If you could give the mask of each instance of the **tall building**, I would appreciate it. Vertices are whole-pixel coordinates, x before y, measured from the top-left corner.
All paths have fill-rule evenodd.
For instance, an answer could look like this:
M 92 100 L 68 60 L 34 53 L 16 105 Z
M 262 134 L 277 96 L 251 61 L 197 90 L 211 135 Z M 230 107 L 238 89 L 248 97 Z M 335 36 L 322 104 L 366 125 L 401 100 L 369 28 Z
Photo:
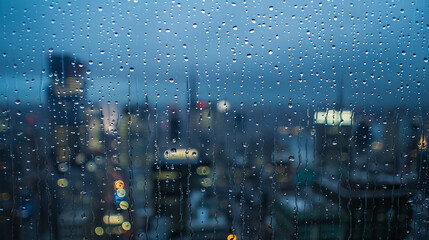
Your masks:
M 49 115 L 47 124 L 50 135 L 49 143 L 51 151 L 50 155 L 54 164 L 45 167 L 51 166 L 51 176 L 47 178 L 51 188 L 56 192 L 55 196 L 49 195 L 47 202 L 50 202 L 52 226 L 54 237 L 58 239 L 66 239 L 75 236 L 83 236 L 88 233 L 85 222 L 89 219 L 80 216 L 85 216 L 85 212 L 89 212 L 89 204 L 82 204 L 78 207 L 75 203 L 77 199 L 82 198 L 81 195 L 84 190 L 83 180 L 81 176 L 81 167 L 76 167 L 76 163 L 81 161 L 76 159 L 79 153 L 84 151 L 85 144 L 81 135 L 81 130 L 84 129 L 85 120 L 85 114 L 84 110 L 85 102 L 85 91 L 84 66 L 76 57 L 65 54 L 50 54 L 48 58 L 49 72 L 50 82 L 48 86 L 48 109 Z M 63 198 L 62 202 L 57 200 Z
M 68 166 L 74 162 L 76 156 L 79 151 L 79 126 L 83 124 L 84 110 L 83 111 L 84 101 L 84 82 L 83 73 L 84 69 L 83 65 L 79 60 L 68 55 L 53 54 L 48 57 L 49 67 L 49 75 L 51 79 L 48 90 L 48 107 L 50 114 L 50 120 L 49 124 L 52 132 L 52 138 L 53 154 L 54 160 L 58 165 L 59 172 L 63 173 L 67 172 Z

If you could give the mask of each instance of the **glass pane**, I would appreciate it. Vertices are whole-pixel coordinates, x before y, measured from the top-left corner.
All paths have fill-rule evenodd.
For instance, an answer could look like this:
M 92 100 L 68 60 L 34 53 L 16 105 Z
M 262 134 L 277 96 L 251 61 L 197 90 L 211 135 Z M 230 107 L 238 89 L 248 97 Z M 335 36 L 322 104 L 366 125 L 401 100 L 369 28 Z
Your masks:
M 260 239 L 426 239 L 428 235 L 429 201 L 428 141 L 429 125 L 427 74 L 429 45 L 427 41 L 429 2 L 404 0 L 378 1 L 357 0 L 353 1 L 175 1 L 76 1 L 17 1 L 0 1 L 2 29 L 0 67 L 0 231 L 3 239 L 220 239 L 235 240 Z

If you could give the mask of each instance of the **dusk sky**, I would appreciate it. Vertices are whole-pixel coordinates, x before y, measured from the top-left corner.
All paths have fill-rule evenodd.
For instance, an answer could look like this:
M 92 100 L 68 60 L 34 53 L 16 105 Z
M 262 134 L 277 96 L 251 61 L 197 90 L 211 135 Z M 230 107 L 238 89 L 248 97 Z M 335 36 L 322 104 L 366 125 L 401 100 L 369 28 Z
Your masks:
M 147 93 L 150 102 L 186 104 L 186 77 L 195 74 L 200 98 L 206 100 L 227 99 L 234 104 L 252 105 L 256 102 L 275 105 L 291 103 L 295 106 L 323 105 L 336 101 L 339 79 L 343 80 L 345 105 L 379 105 L 416 107 L 429 105 L 427 79 L 429 44 L 427 40 L 429 11 L 429 1 L 415 1 L 410 5 L 409 0 L 395 1 L 297 1 L 140 1 L 55 1 L 5 0 L 0 2 L 1 21 L 3 35 L 0 40 L 2 54 L 0 68 L 0 96 L 3 101 L 13 102 L 17 99 L 33 104 L 47 101 L 44 90 L 50 79 L 42 69 L 47 69 L 47 56 L 49 52 L 71 54 L 82 61 L 88 71 L 87 96 L 91 102 L 110 101 L 128 102 L 128 81 L 131 89 L 131 102 L 142 101 Z

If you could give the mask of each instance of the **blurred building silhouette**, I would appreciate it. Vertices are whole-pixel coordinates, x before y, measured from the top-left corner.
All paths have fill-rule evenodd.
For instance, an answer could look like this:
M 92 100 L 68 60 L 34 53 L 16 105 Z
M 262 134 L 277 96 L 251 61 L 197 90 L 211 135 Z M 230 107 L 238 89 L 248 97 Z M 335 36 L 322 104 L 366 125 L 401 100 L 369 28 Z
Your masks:
M 50 82 L 48 86 L 48 102 L 47 109 L 49 113 L 48 124 L 51 133 L 49 141 L 51 148 L 52 165 L 53 177 L 47 179 L 51 186 L 58 194 L 49 196 L 46 202 L 51 203 L 48 207 L 51 211 L 51 217 L 50 221 L 53 226 L 53 230 L 55 238 L 62 239 L 73 238 L 72 235 L 82 236 L 88 233 L 89 229 L 85 228 L 86 218 L 81 217 L 88 205 L 82 205 L 82 208 L 75 208 L 74 200 L 80 198 L 80 195 L 83 190 L 83 181 L 80 175 L 80 157 L 84 152 L 85 144 L 84 140 L 85 126 L 85 90 L 84 67 L 82 63 L 76 57 L 65 54 L 50 54 L 48 57 L 49 72 Z

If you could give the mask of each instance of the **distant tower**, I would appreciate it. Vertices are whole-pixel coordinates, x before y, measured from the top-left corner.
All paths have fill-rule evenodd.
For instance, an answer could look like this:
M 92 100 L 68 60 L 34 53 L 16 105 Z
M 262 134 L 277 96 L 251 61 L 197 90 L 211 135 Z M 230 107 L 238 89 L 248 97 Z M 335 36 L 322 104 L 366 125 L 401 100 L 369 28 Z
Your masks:
M 180 130 L 180 119 L 179 115 L 178 108 L 173 106 L 171 109 L 170 118 L 169 116 L 170 132 L 170 141 L 172 141 L 174 143 L 178 142 L 179 138 Z
M 335 109 L 338 110 L 342 110 L 342 109 L 344 106 L 343 98 L 344 92 L 343 77 L 340 77 L 339 80 L 338 92 L 336 93 L 338 94 L 337 101 Z
M 196 109 L 197 99 L 197 91 L 196 78 L 197 80 L 196 71 L 193 69 L 190 70 L 189 75 L 187 81 L 187 89 L 189 93 L 188 99 L 190 106 L 191 111 Z

